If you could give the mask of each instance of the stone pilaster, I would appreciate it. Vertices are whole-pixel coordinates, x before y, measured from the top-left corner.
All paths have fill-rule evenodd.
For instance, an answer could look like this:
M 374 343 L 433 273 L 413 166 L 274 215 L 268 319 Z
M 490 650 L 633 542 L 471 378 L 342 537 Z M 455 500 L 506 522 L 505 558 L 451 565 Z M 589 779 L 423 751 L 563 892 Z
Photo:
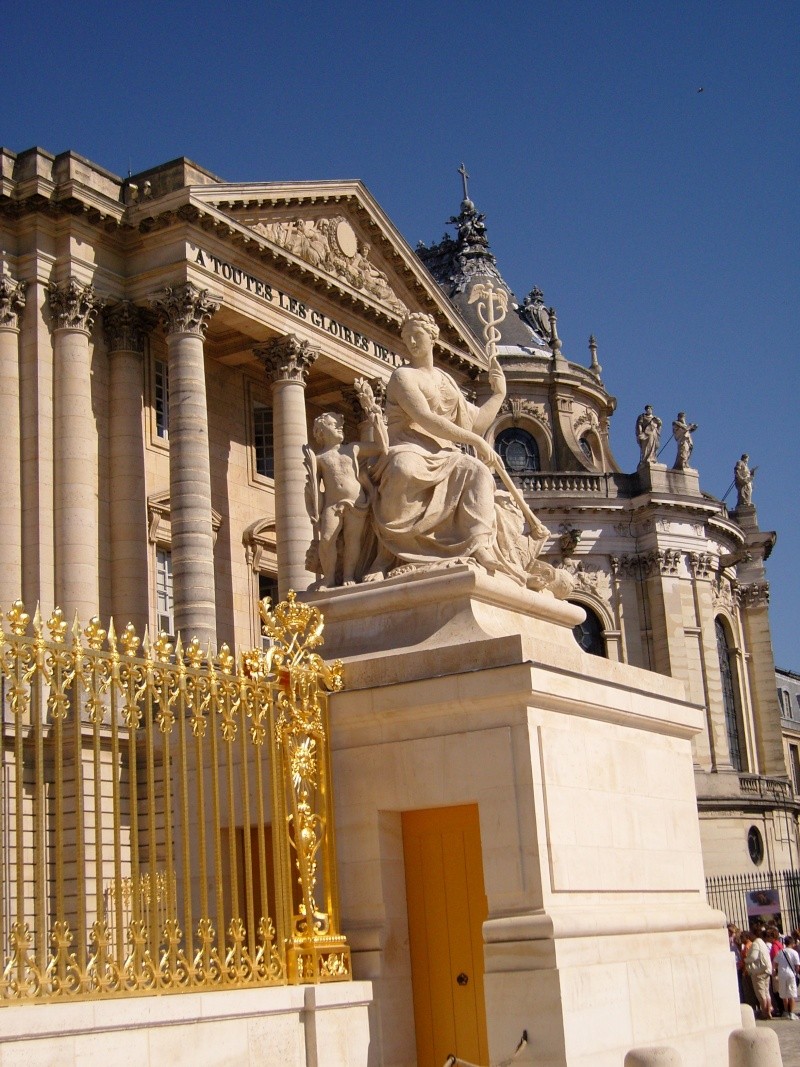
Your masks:
M 778 776 L 787 774 L 775 684 L 775 670 L 768 610 L 769 600 L 769 583 L 765 580 L 740 585 L 738 589 L 739 608 L 745 648 L 749 654 L 748 663 L 758 764 L 756 772 L 767 775 Z
M 125 300 L 104 310 L 103 320 L 110 362 L 109 385 L 109 460 L 114 489 L 110 499 L 111 599 L 113 616 L 120 625 L 132 620 L 140 635 L 149 621 L 148 551 L 143 417 L 144 345 L 147 330 L 152 326 L 153 316 Z
M 55 600 L 69 618 L 76 611 L 84 623 L 99 611 L 98 438 L 92 403 L 90 334 L 102 303 L 92 286 L 71 278 L 64 284 L 51 283 L 48 290 L 54 341 L 54 500 Z
M 0 468 L 3 478 L 3 505 L 0 509 L 0 608 L 6 610 L 13 601 L 22 595 L 22 533 L 20 379 L 19 320 L 25 305 L 25 284 L 4 275 L 0 277 Z
M 175 628 L 185 642 L 197 635 L 203 645 L 216 646 L 216 620 L 208 424 L 204 356 L 204 339 L 209 319 L 219 309 L 219 303 L 208 298 L 208 291 L 188 283 L 168 288 L 152 304 L 165 322 L 169 359 L 170 416 L 169 440 L 170 452 L 170 507 Z
M 305 389 L 308 373 L 319 353 L 308 341 L 302 341 L 292 334 L 275 339 L 253 350 L 263 365 L 272 384 L 275 470 L 275 501 L 279 594 L 283 599 L 290 588 L 297 591 L 306 589 L 313 579 L 305 567 L 306 554 L 312 539 L 312 528 L 305 504 L 305 468 L 303 462 L 303 445 L 308 443 L 305 403 Z
M 732 770 L 723 700 L 715 622 L 714 588 L 713 583 L 716 577 L 718 558 L 712 554 L 691 552 L 687 560 L 692 579 L 693 602 L 698 631 L 697 635 L 702 686 L 702 694 L 689 693 L 689 697 L 705 704 L 706 711 L 707 741 L 704 745 L 709 762 L 700 761 L 704 770 Z M 742 736 L 741 754 L 746 766 L 747 756 L 745 736 Z M 699 745 L 703 739 L 701 734 L 695 742 L 695 751 L 699 753 Z

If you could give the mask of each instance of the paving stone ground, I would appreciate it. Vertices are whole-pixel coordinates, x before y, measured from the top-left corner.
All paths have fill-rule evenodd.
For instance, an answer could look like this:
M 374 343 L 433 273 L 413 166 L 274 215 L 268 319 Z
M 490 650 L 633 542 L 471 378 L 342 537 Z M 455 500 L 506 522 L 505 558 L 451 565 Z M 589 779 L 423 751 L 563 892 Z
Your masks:
M 783 1067 L 800 1067 L 800 1021 L 792 1021 L 779 1018 L 771 1021 L 757 1021 L 757 1027 L 768 1027 L 775 1031 L 779 1040 L 783 1062 Z

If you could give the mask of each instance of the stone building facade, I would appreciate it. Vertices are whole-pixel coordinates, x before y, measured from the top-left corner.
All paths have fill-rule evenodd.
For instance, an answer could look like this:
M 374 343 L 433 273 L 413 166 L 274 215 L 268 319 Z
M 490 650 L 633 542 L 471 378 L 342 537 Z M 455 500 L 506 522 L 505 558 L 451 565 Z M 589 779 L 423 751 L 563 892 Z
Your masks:
M 38 149 L 0 152 L 0 459 L 5 487 L 0 544 L 0 603 L 60 605 L 66 614 L 132 621 L 138 632 L 163 630 L 247 647 L 259 642 L 259 597 L 306 589 L 315 578 L 305 567 L 311 529 L 305 506 L 302 450 L 315 416 L 332 409 L 344 416 L 347 437 L 357 439 L 362 419 L 352 391 L 355 378 L 367 378 L 379 390 L 402 360 L 398 327 L 406 310 L 429 312 L 440 329 L 435 358 L 469 394 L 486 392 L 482 329 L 469 295 L 480 280 L 505 286 L 488 244 L 485 221 L 466 196 L 455 219 L 456 235 L 414 253 L 360 182 L 227 183 L 183 158 L 123 180 L 70 151 L 55 157 Z M 693 751 L 707 875 L 752 870 L 747 833 L 757 820 L 776 866 L 790 866 L 792 845 L 783 830 L 787 802 L 795 831 L 797 802 L 788 792 L 788 766 L 775 690 L 765 567 L 775 535 L 760 531 L 752 501 L 731 510 L 703 491 L 686 453 L 671 466 L 652 456 L 633 473 L 621 472 L 610 448 L 610 422 L 616 403 L 606 388 L 593 339 L 586 367 L 563 357 L 555 312 L 536 289 L 520 304 L 513 298 L 497 344 L 509 395 L 489 435 L 510 473 L 552 533 L 545 558 L 568 566 L 576 579 L 574 598 L 588 613 L 577 637 L 587 651 L 680 679 L 706 719 Z

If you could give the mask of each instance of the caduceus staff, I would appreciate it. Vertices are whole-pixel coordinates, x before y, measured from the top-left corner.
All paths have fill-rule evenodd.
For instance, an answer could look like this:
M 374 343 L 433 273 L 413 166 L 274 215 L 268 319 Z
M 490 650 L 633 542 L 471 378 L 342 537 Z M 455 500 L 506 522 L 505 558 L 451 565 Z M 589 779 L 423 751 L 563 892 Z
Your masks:
M 499 326 L 505 318 L 508 310 L 508 294 L 506 290 L 487 283 L 478 283 L 472 289 L 468 300 L 470 304 L 477 304 L 477 310 L 483 329 L 488 371 L 490 375 L 494 373 L 503 373 L 497 358 L 497 343 L 501 337 Z M 543 539 L 549 536 L 549 531 L 536 517 L 527 504 L 499 457 L 495 455 L 491 464 L 522 513 L 528 524 L 531 536 L 536 539 Z

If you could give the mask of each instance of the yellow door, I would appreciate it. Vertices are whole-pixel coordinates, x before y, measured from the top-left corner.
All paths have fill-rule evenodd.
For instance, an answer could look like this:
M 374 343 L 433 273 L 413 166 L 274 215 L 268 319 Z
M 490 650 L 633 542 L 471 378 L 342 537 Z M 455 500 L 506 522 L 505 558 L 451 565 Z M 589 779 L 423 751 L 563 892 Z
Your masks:
M 474 1063 L 488 1063 L 483 977 L 483 951 L 482 926 L 488 911 L 484 886 L 478 809 L 477 804 L 402 813 L 402 824 L 418 1067 L 440 1067 L 451 1053 Z

